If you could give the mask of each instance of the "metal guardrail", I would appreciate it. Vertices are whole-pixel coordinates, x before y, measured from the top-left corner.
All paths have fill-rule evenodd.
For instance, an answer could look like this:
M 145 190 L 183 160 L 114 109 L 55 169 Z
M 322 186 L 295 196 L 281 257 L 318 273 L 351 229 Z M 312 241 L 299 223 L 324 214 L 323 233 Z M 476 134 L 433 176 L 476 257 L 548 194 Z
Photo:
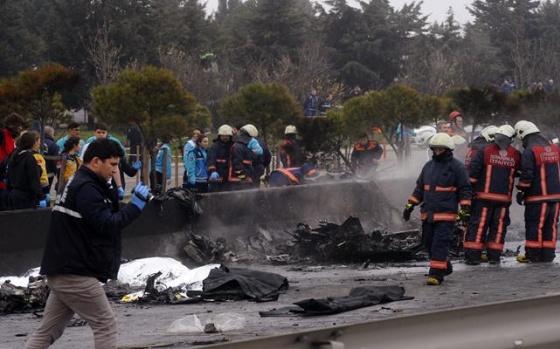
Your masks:
M 333 327 L 223 344 L 204 346 L 199 348 L 234 349 L 277 349 L 284 348 L 305 349 L 309 348 L 356 349 L 360 348 L 399 349 L 470 349 L 474 348 L 495 349 L 537 349 L 560 348 L 560 328 L 558 319 L 560 315 L 560 295 L 551 295 L 515 301 L 501 302 L 434 312 Z

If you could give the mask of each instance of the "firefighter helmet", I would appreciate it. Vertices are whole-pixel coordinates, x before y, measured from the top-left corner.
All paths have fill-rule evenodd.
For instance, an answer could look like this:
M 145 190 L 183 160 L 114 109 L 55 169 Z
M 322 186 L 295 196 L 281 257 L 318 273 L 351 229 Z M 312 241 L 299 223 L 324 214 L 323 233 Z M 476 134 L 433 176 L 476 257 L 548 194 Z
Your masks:
M 452 138 L 453 144 L 459 146 L 463 145 L 467 143 L 467 140 L 463 137 L 459 135 L 454 135 L 450 137 Z
M 507 136 L 509 138 L 513 138 L 516 134 L 516 132 L 514 128 L 511 126 L 506 124 L 501 126 L 500 126 L 498 131 L 494 132 Z
M 218 135 L 221 136 L 233 136 L 233 131 L 232 127 L 226 124 L 223 125 L 218 128 Z
M 518 137 L 521 139 L 530 134 L 541 132 L 540 131 L 536 126 L 534 123 L 527 121 L 523 120 L 518 122 L 517 122 L 514 128 L 515 131 Z
M 496 126 L 492 125 L 490 125 L 481 130 L 480 135 L 488 142 L 493 142 L 494 140 L 494 134 L 500 129 Z
M 248 124 L 244 126 L 240 129 L 244 129 L 251 137 L 257 137 L 258 135 L 258 130 L 255 126 L 251 124 Z
M 296 126 L 292 125 L 287 125 L 289 126 L 286 126 L 285 130 L 285 134 L 297 134 L 297 130 Z
M 416 139 L 419 144 L 422 144 L 427 146 L 429 141 L 431 137 L 435 135 L 437 132 L 436 128 L 435 128 L 431 126 L 427 126 L 420 128 L 420 129 L 417 133 Z
M 452 150 L 454 149 L 454 143 L 450 136 L 446 133 L 438 133 L 431 137 L 431 138 L 429 142 L 429 147 L 432 148 L 444 148 Z

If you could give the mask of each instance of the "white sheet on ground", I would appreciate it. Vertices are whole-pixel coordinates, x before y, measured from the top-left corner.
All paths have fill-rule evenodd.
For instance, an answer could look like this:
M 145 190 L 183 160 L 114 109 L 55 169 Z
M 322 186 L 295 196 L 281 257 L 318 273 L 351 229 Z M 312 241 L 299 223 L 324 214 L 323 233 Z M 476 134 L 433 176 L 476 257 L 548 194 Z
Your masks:
M 202 290 L 202 281 L 208 277 L 211 269 L 218 268 L 220 264 L 211 264 L 199 267 L 194 269 L 190 269 L 173 258 L 159 257 L 138 259 L 121 265 L 118 277 L 119 282 L 127 283 L 133 286 L 145 286 L 149 276 L 153 274 L 161 271 L 162 275 L 155 280 L 166 287 L 180 287 L 186 290 Z

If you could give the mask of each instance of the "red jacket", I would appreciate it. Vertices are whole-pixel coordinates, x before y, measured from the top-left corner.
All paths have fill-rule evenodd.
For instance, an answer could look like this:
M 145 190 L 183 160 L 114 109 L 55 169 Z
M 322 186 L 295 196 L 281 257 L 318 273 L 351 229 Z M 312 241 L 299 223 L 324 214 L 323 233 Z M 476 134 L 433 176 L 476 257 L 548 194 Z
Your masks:
M 5 128 L 1 131 L 0 140 L 0 163 L 4 162 L 12 152 L 15 148 L 15 140 L 12 136 L 11 132 Z M 4 182 L 0 179 L 0 190 L 6 188 Z

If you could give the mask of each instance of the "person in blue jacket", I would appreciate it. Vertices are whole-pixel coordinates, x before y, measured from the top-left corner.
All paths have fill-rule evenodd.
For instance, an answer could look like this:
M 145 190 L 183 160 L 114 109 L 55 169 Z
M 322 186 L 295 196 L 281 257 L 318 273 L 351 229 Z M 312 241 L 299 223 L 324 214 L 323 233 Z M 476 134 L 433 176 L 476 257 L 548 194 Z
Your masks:
M 169 136 L 162 136 L 161 139 L 162 143 L 158 151 L 156 158 L 155 164 L 156 184 L 156 191 L 160 192 L 163 187 L 163 182 L 171 179 L 172 165 L 172 153 L 171 148 L 169 144 L 170 138 Z M 165 172 L 165 180 L 164 177 L 164 161 L 166 165 Z
M 454 143 L 449 135 L 444 133 L 438 133 L 429 140 L 429 145 L 433 152 L 432 160 L 425 164 L 417 181 L 415 190 L 409 198 L 403 214 L 403 220 L 408 221 L 415 206 L 421 204 L 422 238 L 430 259 L 429 274 L 427 281 L 427 285 L 440 285 L 446 276 L 452 273 L 452 266 L 448 258 L 449 251 L 453 236 L 455 224 L 458 217 L 463 223 L 468 224 L 472 193 L 467 170 L 463 164 L 453 156 Z M 457 212 L 460 204 L 461 210 Z
M 208 182 L 207 159 L 207 150 L 209 142 L 208 136 L 204 135 L 200 135 L 197 140 L 194 148 L 188 152 L 185 161 L 188 182 L 186 187 L 195 192 L 204 193 L 208 192 Z

